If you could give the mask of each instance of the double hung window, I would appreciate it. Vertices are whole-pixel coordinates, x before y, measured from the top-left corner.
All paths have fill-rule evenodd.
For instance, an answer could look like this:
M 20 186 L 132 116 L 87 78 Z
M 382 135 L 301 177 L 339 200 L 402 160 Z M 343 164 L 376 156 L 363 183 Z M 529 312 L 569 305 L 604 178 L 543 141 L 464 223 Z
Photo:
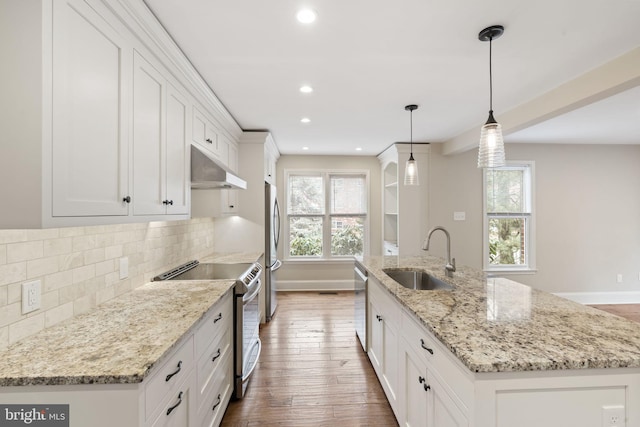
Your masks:
M 509 162 L 504 167 L 484 169 L 484 269 L 490 271 L 527 271 L 535 269 L 533 192 L 534 172 L 533 162 Z
M 365 252 L 367 231 L 368 181 L 366 172 L 286 171 L 287 189 L 287 253 L 289 258 L 328 259 L 361 255 Z

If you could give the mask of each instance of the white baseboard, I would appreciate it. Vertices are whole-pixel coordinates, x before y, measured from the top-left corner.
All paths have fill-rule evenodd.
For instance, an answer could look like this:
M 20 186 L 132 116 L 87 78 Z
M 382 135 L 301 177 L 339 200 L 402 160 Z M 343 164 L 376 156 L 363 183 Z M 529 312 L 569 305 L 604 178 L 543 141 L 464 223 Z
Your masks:
M 580 292 L 558 293 L 554 293 L 555 295 L 583 304 L 635 304 L 640 303 L 640 291 L 629 291 L 625 292 Z
M 354 280 L 278 280 L 277 287 L 278 291 L 353 291 L 354 287 Z

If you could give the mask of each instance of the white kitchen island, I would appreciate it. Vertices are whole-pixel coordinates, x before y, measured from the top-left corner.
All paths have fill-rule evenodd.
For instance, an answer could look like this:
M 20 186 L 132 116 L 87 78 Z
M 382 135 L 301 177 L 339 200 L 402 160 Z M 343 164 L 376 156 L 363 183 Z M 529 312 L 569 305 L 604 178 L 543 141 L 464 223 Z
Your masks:
M 436 427 L 462 426 L 475 427 L 563 427 L 640 426 L 640 324 L 539 291 L 507 279 L 489 278 L 473 269 L 459 268 L 452 279 L 444 276 L 444 260 L 433 257 L 390 257 L 365 257 L 357 261 L 368 270 L 368 288 L 369 356 L 400 425 Z M 404 288 L 382 271 L 387 268 L 422 270 L 452 285 L 454 290 L 417 291 Z M 617 424 L 607 423 L 611 417 L 618 420 Z

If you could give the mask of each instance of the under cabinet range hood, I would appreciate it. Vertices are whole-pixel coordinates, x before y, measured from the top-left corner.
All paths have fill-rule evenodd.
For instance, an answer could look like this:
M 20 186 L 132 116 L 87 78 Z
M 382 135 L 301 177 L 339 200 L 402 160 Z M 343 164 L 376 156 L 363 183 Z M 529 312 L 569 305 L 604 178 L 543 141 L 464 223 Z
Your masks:
M 210 155 L 204 152 L 195 146 L 191 144 L 191 188 L 196 189 L 247 189 L 246 181 L 238 177 L 230 170 Z

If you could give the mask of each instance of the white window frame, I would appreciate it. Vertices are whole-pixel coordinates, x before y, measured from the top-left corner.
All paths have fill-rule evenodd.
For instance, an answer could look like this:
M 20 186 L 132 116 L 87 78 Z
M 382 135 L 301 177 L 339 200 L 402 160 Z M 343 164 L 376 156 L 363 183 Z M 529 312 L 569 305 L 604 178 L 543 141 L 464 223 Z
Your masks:
M 535 161 L 507 161 L 505 167 L 495 169 L 519 169 L 526 168 L 530 172 L 524 176 L 527 181 L 528 194 L 525 194 L 525 203 L 529 208 L 528 221 L 524 221 L 526 225 L 525 230 L 525 264 L 521 265 L 491 265 L 489 262 L 489 234 L 488 230 L 490 215 L 487 211 L 487 173 L 492 168 L 487 168 L 483 169 L 482 191 L 483 195 L 483 265 L 484 271 L 491 273 L 502 272 L 500 273 L 527 274 L 536 273 L 536 249 L 535 238 L 536 234 L 535 205 Z M 523 216 L 516 214 L 508 214 L 503 217 L 518 217 Z M 491 215 L 491 217 L 499 217 L 499 215 Z
M 332 175 L 365 175 L 366 197 L 367 197 L 366 206 L 367 211 L 364 217 L 364 230 L 363 255 L 368 255 L 370 248 L 370 219 L 371 213 L 370 206 L 370 175 L 369 170 L 363 169 L 285 169 L 284 172 L 284 196 L 283 233 L 282 237 L 284 244 L 284 259 L 289 262 L 315 262 L 338 261 L 352 261 L 354 257 L 349 255 L 343 256 L 331 256 L 331 220 L 333 216 L 346 216 L 337 214 L 333 215 L 330 212 L 330 181 L 329 177 Z M 324 214 L 314 215 L 306 215 L 311 217 L 323 216 L 323 253 L 321 257 L 307 256 L 298 256 L 292 257 L 290 254 L 290 233 L 288 208 L 289 200 L 289 179 L 290 175 L 295 175 L 322 176 L 325 195 L 325 210 Z

